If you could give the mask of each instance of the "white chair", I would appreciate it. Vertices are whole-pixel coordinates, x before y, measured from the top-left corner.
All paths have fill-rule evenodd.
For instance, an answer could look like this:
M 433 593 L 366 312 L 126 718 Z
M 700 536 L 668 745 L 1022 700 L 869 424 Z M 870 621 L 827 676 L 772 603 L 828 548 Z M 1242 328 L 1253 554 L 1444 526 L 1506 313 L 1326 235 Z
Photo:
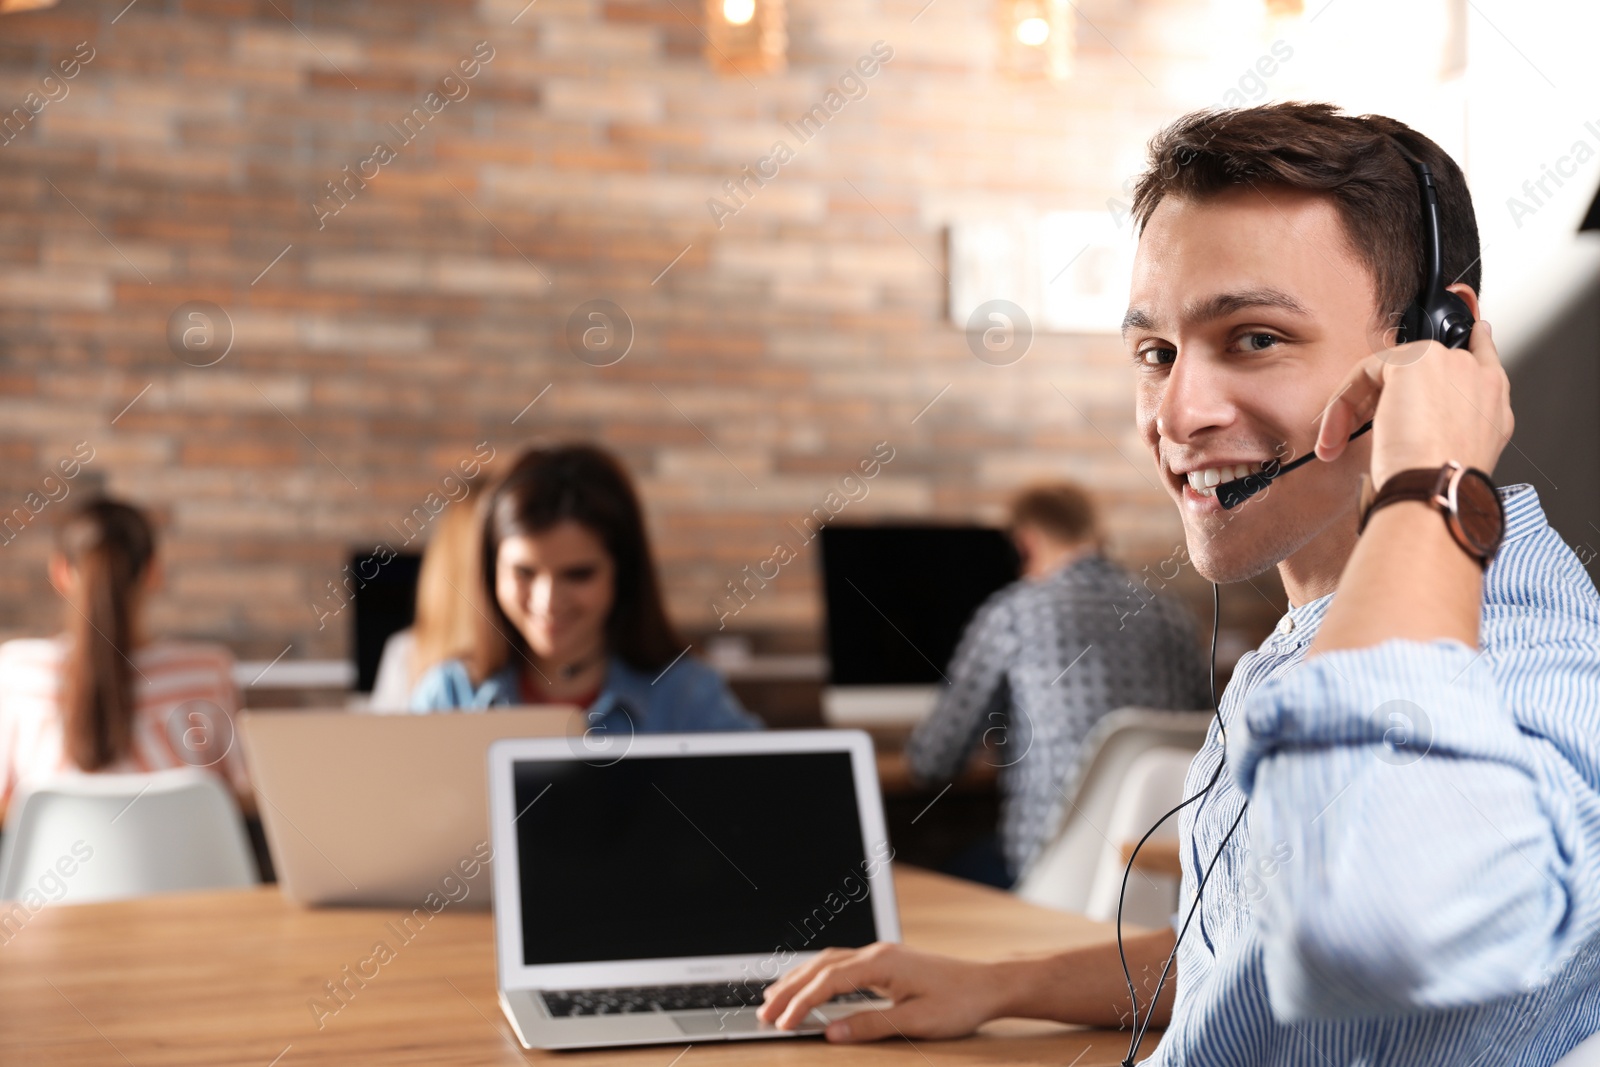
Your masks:
M 1067 800 L 1059 809 L 1055 832 L 1019 878 L 1014 891 L 1026 901 L 1112 920 L 1124 862 L 1119 851 L 1123 836 L 1136 842 L 1157 818 L 1181 799 L 1183 768 L 1203 744 L 1212 715 L 1201 711 L 1165 711 L 1125 707 L 1103 717 L 1086 737 L 1078 763 L 1062 789 Z M 1166 892 L 1140 893 L 1139 918 L 1125 908 L 1124 919 L 1142 925 L 1164 925 L 1173 907 L 1161 909 Z M 1129 884 L 1130 906 L 1135 902 L 1134 882 L 1149 891 L 1143 875 L 1135 874 Z M 1170 903 L 1175 906 L 1177 886 L 1173 882 Z M 1175 836 L 1177 815 L 1168 822 Z M 1145 820 L 1143 813 L 1163 805 Z M 1106 891 L 1114 875 L 1116 888 Z M 1142 755 L 1158 750 L 1141 763 Z M 1125 784 L 1132 783 L 1124 800 Z
M 0 900 L 85 902 L 111 900 L 168 892 L 252 886 L 259 880 L 237 803 L 215 775 L 191 767 L 145 774 L 86 774 L 57 777 L 19 790 L 9 809 L 0 854 Z
M 1183 782 L 1197 749 L 1161 746 L 1143 751 L 1131 761 L 1116 799 L 1108 825 L 1103 828 L 1110 843 L 1102 848 L 1083 913 L 1099 921 L 1115 921 L 1127 862 L 1121 850 L 1124 843 L 1137 843 L 1160 818 L 1183 800 Z M 1178 904 L 1179 879 L 1139 869 L 1129 875 L 1122 914 L 1127 922 L 1151 927 L 1165 925 Z M 1178 840 L 1178 815 L 1164 822 L 1151 837 L 1149 842 Z

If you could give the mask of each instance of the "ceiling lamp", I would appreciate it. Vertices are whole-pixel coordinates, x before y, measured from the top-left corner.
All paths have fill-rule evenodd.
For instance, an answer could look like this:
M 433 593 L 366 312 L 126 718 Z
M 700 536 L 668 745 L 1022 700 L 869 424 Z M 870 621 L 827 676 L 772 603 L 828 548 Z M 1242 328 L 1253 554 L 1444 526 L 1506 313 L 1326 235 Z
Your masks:
M 1014 75 L 1025 78 L 1042 77 L 1054 82 L 1064 80 L 1071 75 L 1074 46 L 1074 25 L 1072 8 L 1068 0 L 1001 0 L 999 8 L 1002 55 L 1006 69 Z
M 706 32 L 705 58 L 713 68 L 725 73 L 764 73 L 784 69 L 787 44 L 784 0 L 704 0 Z

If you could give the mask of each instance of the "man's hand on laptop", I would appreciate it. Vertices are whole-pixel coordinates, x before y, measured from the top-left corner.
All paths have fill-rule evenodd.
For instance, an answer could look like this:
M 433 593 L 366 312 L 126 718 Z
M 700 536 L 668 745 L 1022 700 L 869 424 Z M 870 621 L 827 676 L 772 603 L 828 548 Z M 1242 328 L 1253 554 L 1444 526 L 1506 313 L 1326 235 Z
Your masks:
M 985 962 L 960 960 L 881 942 L 859 950 L 829 949 L 785 975 L 768 988 L 758 1017 L 786 1029 L 797 1028 L 810 1012 L 835 996 L 859 990 L 880 993 L 894 1005 L 884 1010 L 869 1008 L 831 1023 L 826 1030 L 828 1040 L 844 1042 L 868 1041 L 898 1035 L 910 1038 L 955 1038 L 970 1034 L 988 1020 L 1006 1017 L 1033 1018 L 1094 1027 L 1124 1028 L 1130 1024 L 1129 996 L 1116 941 L 1110 938 L 1036 956 Z M 1172 927 L 1124 934 L 1123 945 L 1129 969 L 1139 989 L 1141 1010 L 1148 1011 L 1158 976 L 1165 968 L 1175 943 Z M 1177 978 L 1174 970 L 1153 1015 L 1157 1029 L 1166 1025 Z
M 984 973 L 992 966 L 908 949 L 899 944 L 880 942 L 858 950 L 831 948 L 789 972 L 767 989 L 758 1017 L 788 1030 L 798 1027 L 811 1011 L 838 995 L 859 990 L 880 992 L 894 1004 L 890 1009 L 866 1009 L 828 1025 L 825 1036 L 831 1041 L 868 1041 L 896 1035 L 925 1038 L 951 1038 L 964 1036 L 1000 1013 L 996 985 Z

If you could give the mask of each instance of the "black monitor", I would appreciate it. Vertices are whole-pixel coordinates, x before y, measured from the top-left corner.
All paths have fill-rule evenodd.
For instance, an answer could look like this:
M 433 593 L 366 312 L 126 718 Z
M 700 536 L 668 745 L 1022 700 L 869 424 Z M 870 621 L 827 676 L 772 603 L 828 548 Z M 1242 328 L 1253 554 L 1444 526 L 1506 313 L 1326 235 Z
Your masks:
M 939 684 L 966 625 L 986 597 L 1018 578 L 1020 561 L 1012 541 L 1003 530 L 973 525 L 906 524 L 861 526 L 825 526 L 820 532 L 826 615 L 826 640 L 832 686 Z
M 377 676 L 378 667 L 385 643 L 392 634 L 411 625 L 414 621 L 416 592 L 422 557 L 416 553 L 396 553 L 390 558 L 367 551 L 354 554 L 344 575 L 357 576 L 351 578 L 353 607 L 353 645 L 357 669 L 356 690 L 371 693 Z

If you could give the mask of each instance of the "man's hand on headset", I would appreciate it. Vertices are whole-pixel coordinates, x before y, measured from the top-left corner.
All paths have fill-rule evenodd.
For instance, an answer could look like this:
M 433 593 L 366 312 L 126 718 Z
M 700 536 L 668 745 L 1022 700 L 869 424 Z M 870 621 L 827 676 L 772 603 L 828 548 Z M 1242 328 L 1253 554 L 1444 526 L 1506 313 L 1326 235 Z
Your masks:
M 1387 349 L 1364 359 L 1348 373 L 1323 414 L 1315 451 L 1324 462 L 1337 459 L 1347 446 L 1349 435 L 1369 418 L 1373 420 L 1370 478 L 1377 489 L 1393 474 L 1409 468 L 1438 468 L 1451 459 L 1491 474 L 1514 427 L 1508 378 L 1498 356 L 1487 321 L 1475 322 L 1467 349 L 1450 349 L 1435 341 L 1416 342 Z

